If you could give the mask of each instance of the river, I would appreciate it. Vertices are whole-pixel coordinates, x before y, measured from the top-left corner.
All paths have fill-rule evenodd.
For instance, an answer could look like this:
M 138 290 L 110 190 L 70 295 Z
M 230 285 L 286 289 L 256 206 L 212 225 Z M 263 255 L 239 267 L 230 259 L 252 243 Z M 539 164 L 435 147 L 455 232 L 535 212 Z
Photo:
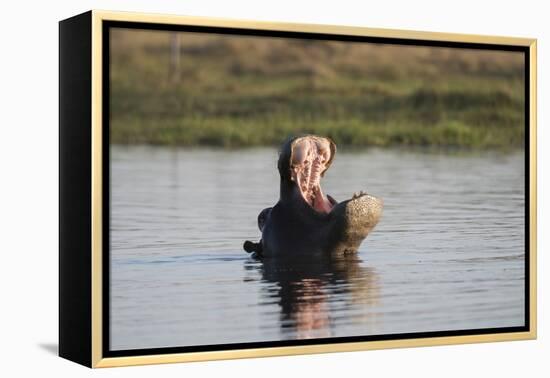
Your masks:
M 274 266 L 252 259 L 242 248 L 243 240 L 259 240 L 256 217 L 263 208 L 274 205 L 278 201 L 279 181 L 276 165 L 277 150 L 268 148 L 233 150 L 111 145 L 110 349 L 117 350 L 250 342 L 520 326 L 524 325 L 525 277 L 524 152 L 442 152 L 388 149 L 339 152 L 322 182 L 323 190 L 340 202 L 361 189 L 384 199 L 384 214 L 379 224 L 363 243 L 357 256 L 336 261 L 289 267 Z

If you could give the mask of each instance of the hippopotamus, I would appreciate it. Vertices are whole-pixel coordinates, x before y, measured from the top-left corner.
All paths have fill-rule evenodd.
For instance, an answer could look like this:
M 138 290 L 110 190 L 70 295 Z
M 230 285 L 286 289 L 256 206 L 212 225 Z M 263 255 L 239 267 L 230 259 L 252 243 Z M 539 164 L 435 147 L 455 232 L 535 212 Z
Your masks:
M 311 258 L 317 256 L 339 256 L 357 252 L 358 247 L 380 220 L 383 204 L 382 200 L 363 191 L 354 193 L 350 199 L 339 202 L 329 195 L 324 193 L 321 187 L 321 180 L 333 161 L 336 153 L 336 145 L 330 138 L 313 135 L 304 135 L 288 139 L 281 147 L 278 160 L 278 169 L 280 176 L 280 189 L 279 200 L 275 206 L 262 210 L 258 216 L 258 226 L 261 232 L 261 240 L 257 243 L 246 241 L 243 247 L 248 253 L 253 252 L 259 258 Z

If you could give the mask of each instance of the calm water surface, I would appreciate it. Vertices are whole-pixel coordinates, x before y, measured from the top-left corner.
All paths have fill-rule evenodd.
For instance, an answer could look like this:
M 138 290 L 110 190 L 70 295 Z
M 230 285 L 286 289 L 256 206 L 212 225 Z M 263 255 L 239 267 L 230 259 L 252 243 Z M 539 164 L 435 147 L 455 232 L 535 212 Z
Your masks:
M 354 191 L 363 189 L 384 199 L 385 207 L 381 222 L 363 244 L 357 257 L 328 262 L 314 262 L 301 266 L 275 266 L 253 260 L 242 249 L 242 241 L 259 239 L 256 218 L 259 211 L 277 202 L 279 186 L 275 149 L 223 150 L 112 146 L 111 151 L 111 350 L 248 342 L 518 326 L 524 325 L 524 162 L 522 153 L 483 153 L 455 154 L 370 150 L 366 152 L 340 152 L 323 180 L 324 191 L 339 200 L 348 199 Z

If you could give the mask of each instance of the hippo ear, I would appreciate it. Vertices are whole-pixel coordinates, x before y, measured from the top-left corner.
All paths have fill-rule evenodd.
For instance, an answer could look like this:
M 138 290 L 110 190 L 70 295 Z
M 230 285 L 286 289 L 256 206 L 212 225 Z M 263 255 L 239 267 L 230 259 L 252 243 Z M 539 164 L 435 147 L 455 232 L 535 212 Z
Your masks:
M 327 137 L 326 138 L 330 145 L 330 149 L 331 153 L 330 157 L 327 163 L 326 162 L 326 167 L 321 174 L 321 176 L 324 176 L 324 174 L 326 171 L 330 166 L 335 156 L 336 150 L 336 145 L 332 139 Z
M 292 146 L 294 141 L 299 138 L 293 137 L 289 137 L 282 146 L 279 152 L 279 157 L 277 166 L 281 177 L 283 180 L 287 180 L 291 179 L 290 166 L 292 155 Z

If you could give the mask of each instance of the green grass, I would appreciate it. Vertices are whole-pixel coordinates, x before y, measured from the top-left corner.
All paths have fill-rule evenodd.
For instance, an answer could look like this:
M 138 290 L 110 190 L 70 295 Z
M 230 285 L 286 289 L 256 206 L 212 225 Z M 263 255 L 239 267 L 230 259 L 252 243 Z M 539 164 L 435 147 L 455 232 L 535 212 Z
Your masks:
M 198 145 L 232 147 L 277 145 L 288 136 L 303 133 L 312 133 L 329 136 L 339 145 L 358 147 L 369 146 L 429 146 L 483 148 L 514 148 L 524 146 L 523 58 L 517 53 L 439 48 L 392 46 L 263 38 L 181 34 L 180 63 L 177 67 L 170 63 L 170 33 L 120 30 L 113 33 L 111 59 L 111 142 L 122 144 Z

